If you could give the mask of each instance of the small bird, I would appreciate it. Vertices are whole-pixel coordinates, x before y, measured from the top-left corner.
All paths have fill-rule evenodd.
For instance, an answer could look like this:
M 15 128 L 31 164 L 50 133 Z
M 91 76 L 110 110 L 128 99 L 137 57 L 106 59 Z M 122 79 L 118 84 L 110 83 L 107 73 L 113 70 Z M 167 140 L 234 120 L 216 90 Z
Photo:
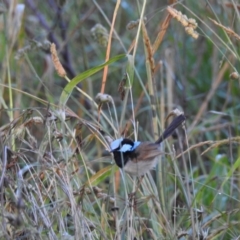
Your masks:
M 118 167 L 122 169 L 126 172 L 133 176 L 142 176 L 156 166 L 157 162 L 157 156 L 165 154 L 160 150 L 160 144 L 167 138 L 172 135 L 176 128 L 180 126 L 185 120 L 185 116 L 182 114 L 175 118 L 159 138 L 155 143 L 151 142 L 147 142 L 133 141 L 127 138 L 120 138 L 113 141 L 110 145 L 111 151 L 114 155 L 114 159 Z

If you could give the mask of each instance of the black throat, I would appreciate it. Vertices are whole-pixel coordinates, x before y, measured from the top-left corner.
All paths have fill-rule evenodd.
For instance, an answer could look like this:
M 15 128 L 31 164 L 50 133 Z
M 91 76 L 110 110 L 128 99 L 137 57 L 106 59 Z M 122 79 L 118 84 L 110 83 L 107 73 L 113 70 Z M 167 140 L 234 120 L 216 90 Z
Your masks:
M 130 139 L 124 138 L 121 143 L 118 148 L 117 148 L 112 151 L 114 156 L 114 159 L 116 163 L 119 168 L 123 168 L 127 163 L 130 160 L 136 156 L 134 155 L 136 155 L 134 150 L 132 151 L 121 152 L 120 150 L 123 145 L 126 144 L 131 145 L 132 147 L 134 146 L 134 142 Z

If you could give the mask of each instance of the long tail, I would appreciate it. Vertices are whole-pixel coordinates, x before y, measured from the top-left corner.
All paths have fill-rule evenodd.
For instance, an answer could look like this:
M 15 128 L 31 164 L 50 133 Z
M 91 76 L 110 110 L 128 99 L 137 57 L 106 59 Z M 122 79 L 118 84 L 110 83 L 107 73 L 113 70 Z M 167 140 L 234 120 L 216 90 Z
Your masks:
M 170 136 L 172 135 L 176 128 L 180 126 L 186 119 L 186 117 L 182 114 L 178 116 L 174 119 L 163 133 L 155 143 L 159 144 L 160 143 Z

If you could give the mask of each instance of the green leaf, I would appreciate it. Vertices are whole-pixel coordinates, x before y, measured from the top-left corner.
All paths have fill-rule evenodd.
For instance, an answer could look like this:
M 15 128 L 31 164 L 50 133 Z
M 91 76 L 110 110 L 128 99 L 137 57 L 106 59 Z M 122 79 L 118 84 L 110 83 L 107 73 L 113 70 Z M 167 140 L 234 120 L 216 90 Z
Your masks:
M 104 67 L 122 59 L 127 56 L 125 55 L 127 54 L 120 54 L 122 55 L 118 55 L 112 58 L 108 61 L 98 66 L 92 68 L 80 74 L 75 77 L 66 85 L 61 94 L 60 99 L 60 104 L 63 106 L 65 106 L 73 90 L 76 86 L 79 83 L 83 80 L 91 76 L 104 68 Z
M 85 186 L 96 186 L 100 183 L 102 182 L 113 173 L 117 171 L 118 167 L 116 165 L 112 166 L 114 165 L 110 165 L 106 167 L 97 172 L 97 173 L 90 178 L 89 179 L 85 184 Z
M 127 67 L 126 66 L 126 71 L 128 78 L 127 77 L 126 87 L 132 87 L 134 76 L 134 60 L 133 56 L 128 54 L 127 56 L 128 60 Z

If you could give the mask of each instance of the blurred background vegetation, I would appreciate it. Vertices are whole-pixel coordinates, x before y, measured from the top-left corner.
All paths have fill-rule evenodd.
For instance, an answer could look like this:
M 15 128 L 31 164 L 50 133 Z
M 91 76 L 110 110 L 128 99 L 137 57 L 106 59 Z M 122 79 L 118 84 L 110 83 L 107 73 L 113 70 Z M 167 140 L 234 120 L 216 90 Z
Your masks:
M 236 0 L 226 1 L 222 0 L 196 1 L 189 0 L 109 1 L 97 0 L 87 1 L 37 0 L 13 1 L 3 0 L 0 4 L 1 31 L 0 36 L 0 106 L 1 188 L 0 239 L 234 239 L 239 239 L 239 185 L 240 157 L 239 138 L 239 62 L 240 2 Z M 169 140 L 164 151 L 172 154 L 161 157 L 156 170 L 146 175 L 138 189 L 136 179 L 118 171 L 109 152 L 109 138 L 114 139 L 123 135 L 143 141 L 156 139 L 169 122 L 164 120 L 176 108 L 183 111 L 187 119 L 185 129 Z M 60 77 L 55 69 L 50 50 L 52 42 L 56 45 L 58 57 L 67 74 Z M 136 190 L 136 195 L 133 199 L 129 194 Z M 178 11 L 171 14 L 168 6 Z M 184 18 L 188 25 L 183 26 Z

